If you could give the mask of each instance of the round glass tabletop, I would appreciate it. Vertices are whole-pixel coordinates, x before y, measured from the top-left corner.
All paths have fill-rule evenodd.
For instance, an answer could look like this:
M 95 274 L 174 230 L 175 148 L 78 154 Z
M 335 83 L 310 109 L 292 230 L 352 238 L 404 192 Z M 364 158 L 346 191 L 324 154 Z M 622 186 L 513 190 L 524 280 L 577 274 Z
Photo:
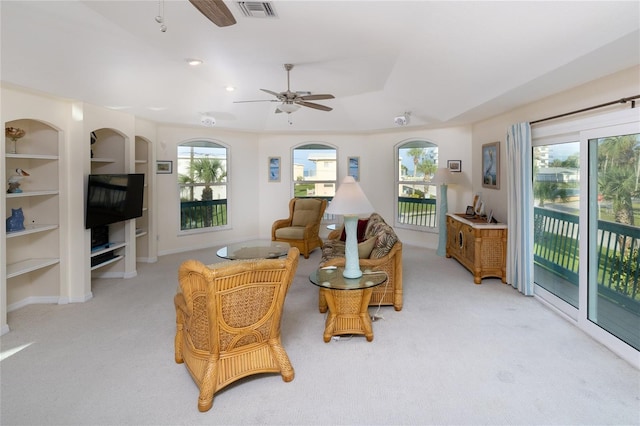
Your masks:
M 374 287 L 387 281 L 387 273 L 380 271 L 363 271 L 363 275 L 359 278 L 353 279 L 345 278 L 343 275 L 344 267 L 326 267 L 317 269 L 311 274 L 309 278 L 312 283 L 320 287 L 336 290 L 356 290 Z
M 233 244 L 223 247 L 216 252 L 217 256 L 225 259 L 234 260 L 259 259 L 272 259 L 286 256 L 290 248 L 289 243 L 271 241 L 269 240 L 252 240 Z

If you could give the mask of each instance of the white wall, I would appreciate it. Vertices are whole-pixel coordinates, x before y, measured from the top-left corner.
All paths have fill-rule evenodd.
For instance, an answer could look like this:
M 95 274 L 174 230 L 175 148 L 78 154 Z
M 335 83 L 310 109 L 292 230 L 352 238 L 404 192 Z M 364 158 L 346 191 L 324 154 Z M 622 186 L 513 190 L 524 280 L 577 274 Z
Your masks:
M 259 139 L 259 168 L 258 185 L 260 189 L 260 214 L 258 218 L 261 238 L 270 238 L 271 223 L 275 220 L 288 217 L 288 202 L 292 195 L 292 151 L 294 147 L 311 142 L 321 142 L 337 148 L 338 164 L 338 181 L 347 175 L 348 156 L 360 156 L 360 185 L 378 213 L 382 215 L 389 224 L 393 224 L 395 195 L 397 190 L 395 186 L 395 172 L 396 145 L 405 141 L 418 139 L 431 141 L 439 146 L 439 167 L 446 167 L 447 160 L 462 160 L 462 173 L 457 175 L 460 184 L 449 186 L 449 211 L 459 211 L 472 201 L 470 180 L 472 160 L 471 153 L 471 128 L 466 126 L 425 130 L 405 129 L 377 134 L 306 134 L 262 135 Z M 396 229 L 401 240 L 408 244 L 436 248 L 438 243 L 438 236 L 434 233 Z M 269 183 L 267 179 L 267 163 L 270 156 L 280 156 L 282 160 L 281 182 Z M 326 235 L 326 230 L 322 230 L 321 236 Z
M 472 180 L 474 193 L 481 190 L 487 209 L 493 209 L 494 215 L 500 222 L 506 222 L 507 216 L 507 183 L 506 167 L 504 160 L 506 156 L 505 139 L 508 126 L 517 122 L 533 121 L 605 103 L 640 94 L 640 67 L 634 67 L 629 69 L 546 98 L 510 112 L 473 125 L 473 169 Z M 502 164 L 500 178 L 501 184 L 499 190 L 488 189 L 481 186 L 481 152 L 483 144 L 500 141 L 500 156 Z M 570 120 L 590 114 L 599 114 L 621 108 L 630 108 L 630 103 L 595 110 L 594 112 L 571 116 Z M 555 120 L 556 124 L 562 120 Z
M 174 169 L 172 174 L 160 174 L 155 176 L 156 190 L 156 207 L 158 255 L 203 248 L 221 246 L 231 242 L 258 238 L 259 234 L 258 219 L 261 215 L 259 200 L 260 196 L 257 183 L 259 179 L 258 150 L 258 137 L 251 133 L 229 132 L 213 128 L 163 125 L 159 124 L 157 135 L 158 140 L 156 156 L 157 160 L 173 160 Z M 180 233 L 179 226 L 179 200 L 177 174 L 177 145 L 195 139 L 214 141 L 230 147 L 230 156 L 228 160 L 229 186 L 228 190 L 229 209 L 228 213 L 229 229 L 210 232 Z

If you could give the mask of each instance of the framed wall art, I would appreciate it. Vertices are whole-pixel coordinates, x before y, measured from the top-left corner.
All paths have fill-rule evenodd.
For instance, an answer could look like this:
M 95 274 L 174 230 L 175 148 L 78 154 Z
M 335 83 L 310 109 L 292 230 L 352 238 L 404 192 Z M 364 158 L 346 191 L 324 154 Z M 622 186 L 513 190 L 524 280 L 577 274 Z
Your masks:
M 482 145 L 482 186 L 488 188 L 495 189 L 499 189 L 500 185 L 500 155 L 499 142 L 495 142 Z
M 359 157 L 349 157 L 348 160 L 348 175 L 353 177 L 356 181 L 359 181 L 359 171 L 360 161 Z
M 281 157 L 269 157 L 268 162 L 268 182 L 280 182 L 281 178 Z
M 172 161 L 157 160 L 156 165 L 156 173 L 159 174 L 172 174 Z
M 447 164 L 447 168 L 451 171 L 449 172 L 461 172 L 461 160 L 448 160 Z

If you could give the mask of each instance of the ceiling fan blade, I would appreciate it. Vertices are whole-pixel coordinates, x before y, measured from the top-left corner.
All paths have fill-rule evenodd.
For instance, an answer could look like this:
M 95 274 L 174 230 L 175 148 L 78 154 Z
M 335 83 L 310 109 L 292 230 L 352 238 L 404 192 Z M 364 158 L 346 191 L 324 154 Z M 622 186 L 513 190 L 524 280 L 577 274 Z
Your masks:
M 264 92 L 272 95 L 275 96 L 280 99 L 281 95 L 280 93 L 276 92 L 266 89 L 259 89 Z
M 313 95 L 308 95 L 300 96 L 297 98 L 304 101 L 311 100 L 323 100 L 332 99 L 336 98 L 333 95 L 329 94 L 311 94 Z
M 232 25 L 237 22 L 229 9 L 222 0 L 189 0 L 202 14 L 219 27 L 224 27 Z
M 263 102 L 280 102 L 280 101 L 275 99 L 273 100 L 251 100 L 237 101 L 232 102 L 234 103 L 246 103 Z
M 304 106 L 324 111 L 332 111 L 332 108 L 322 105 L 314 103 L 303 101 L 297 101 L 294 103 Z

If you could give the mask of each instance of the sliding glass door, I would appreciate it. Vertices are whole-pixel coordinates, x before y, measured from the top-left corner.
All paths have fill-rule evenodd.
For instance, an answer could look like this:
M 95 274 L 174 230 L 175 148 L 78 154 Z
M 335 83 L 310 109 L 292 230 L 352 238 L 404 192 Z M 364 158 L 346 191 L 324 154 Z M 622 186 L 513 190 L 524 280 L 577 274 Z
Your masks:
M 538 285 L 575 308 L 579 308 L 579 232 L 580 192 L 580 143 L 576 142 L 547 144 L 534 147 L 533 152 L 534 230 L 534 282 Z
M 534 269 L 535 295 L 555 308 L 593 337 L 627 359 L 637 360 L 640 347 L 640 124 L 637 111 L 628 110 L 582 118 L 562 123 L 541 125 L 533 128 L 534 250 Z
M 587 318 L 591 321 L 635 348 L 640 350 L 640 179 L 640 134 L 627 134 L 595 138 L 588 140 L 589 158 L 589 236 L 588 307 Z

